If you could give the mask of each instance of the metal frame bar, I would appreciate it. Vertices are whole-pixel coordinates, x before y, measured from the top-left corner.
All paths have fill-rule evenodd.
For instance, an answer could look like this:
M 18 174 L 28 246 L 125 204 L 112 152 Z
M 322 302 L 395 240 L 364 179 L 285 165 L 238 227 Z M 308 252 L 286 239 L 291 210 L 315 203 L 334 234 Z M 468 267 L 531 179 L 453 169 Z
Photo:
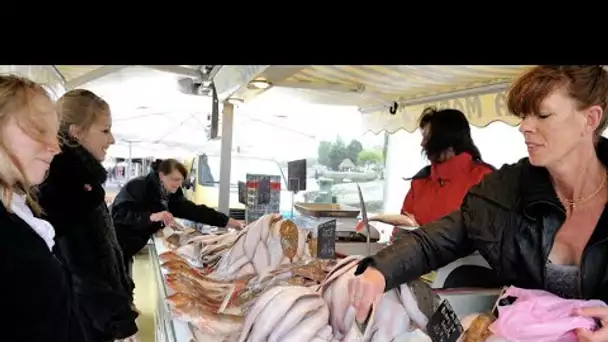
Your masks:
M 233 140 L 234 118 L 234 106 L 230 103 L 224 101 L 223 106 L 221 123 L 222 123 L 221 145 L 220 160 L 220 180 L 219 189 L 218 210 L 228 216 L 230 209 L 230 189 L 232 148 Z
M 217 74 L 221 69 L 224 66 L 222 65 L 215 65 L 212 69 L 207 76 L 209 80 L 213 80 Z
M 215 86 L 217 90 L 218 97 L 222 101 L 231 97 L 243 88 L 247 86 L 250 82 L 261 74 L 272 65 L 223 65 L 217 72 L 213 80 Z
M 120 70 L 129 66 L 127 65 L 107 65 L 86 73 L 85 74 L 68 81 L 65 85 L 66 90 L 70 90 L 76 88 L 85 84 L 101 78 Z
M 192 77 L 197 79 L 201 79 L 204 75 L 200 70 L 183 67 L 176 65 L 143 65 L 141 66 L 156 70 L 175 74 L 183 76 Z
M 49 65 L 44 67 L 57 79 L 61 86 L 65 88 L 65 84 L 68 82 L 62 72 L 58 69 L 56 65 Z

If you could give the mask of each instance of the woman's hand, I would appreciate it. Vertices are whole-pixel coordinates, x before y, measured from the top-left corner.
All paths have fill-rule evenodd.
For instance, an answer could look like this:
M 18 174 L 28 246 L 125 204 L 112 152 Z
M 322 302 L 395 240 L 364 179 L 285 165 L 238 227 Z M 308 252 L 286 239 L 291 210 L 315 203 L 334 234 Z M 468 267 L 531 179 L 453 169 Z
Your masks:
M 414 227 L 419 227 L 420 225 L 416 220 L 413 214 L 408 213 L 404 213 L 406 214 L 401 216 L 404 216 L 408 219 L 405 221 L 409 221 L 409 225 L 405 225 L 403 226 Z
M 409 214 L 401 215 L 396 215 L 382 214 L 375 216 L 371 217 L 367 220 L 370 222 L 380 222 L 391 225 L 396 226 L 414 227 L 418 227 L 420 225 L 416 221 L 413 215 Z M 360 221 L 356 227 L 356 231 L 362 231 L 365 227 L 364 221 Z
M 150 220 L 153 222 L 161 222 L 161 220 L 164 224 L 166 228 L 174 224 L 174 218 L 172 214 L 170 212 L 166 211 L 161 211 L 163 212 L 158 212 L 151 215 L 150 216 Z
M 384 292 L 386 284 L 385 279 L 381 272 L 372 267 L 368 267 L 361 275 L 349 280 L 348 286 L 349 296 L 351 299 L 351 303 L 356 311 L 356 319 L 359 323 L 363 323 L 367 317 L 372 307 L 372 304 L 378 304 Z
M 582 342 L 608 342 L 608 307 L 594 307 L 592 308 L 584 308 L 576 310 L 575 314 L 580 316 L 593 318 L 598 319 L 602 326 L 599 330 L 592 331 L 585 329 L 577 329 L 576 333 L 579 341 Z
M 244 228 L 244 224 L 240 221 L 230 218 L 227 225 L 228 228 L 236 229 L 240 230 Z

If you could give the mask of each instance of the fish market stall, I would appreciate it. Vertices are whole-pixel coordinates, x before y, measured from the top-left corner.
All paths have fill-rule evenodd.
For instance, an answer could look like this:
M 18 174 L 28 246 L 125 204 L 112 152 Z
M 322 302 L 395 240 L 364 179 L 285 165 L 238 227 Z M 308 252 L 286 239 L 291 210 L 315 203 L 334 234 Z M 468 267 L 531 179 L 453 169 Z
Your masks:
M 446 326 L 460 335 L 470 325 L 487 333 L 487 318 L 499 294 L 497 290 L 460 289 L 456 290 L 433 289 L 429 283 L 420 279 L 400 286 L 385 293 L 364 324 L 354 323 L 354 310 L 347 288 L 363 255 L 350 255 L 337 258 L 321 258 L 320 234 L 277 215 L 264 215 L 241 231 L 221 230 L 203 232 L 189 228 L 166 229 L 163 236 L 156 236 L 151 251 L 157 270 L 157 278 L 160 285 L 157 322 L 157 341 L 182 342 L 222 341 L 231 342 L 296 341 L 313 342 L 329 342 L 432 341 L 425 331 Z M 478 296 L 485 297 L 474 310 L 462 310 L 458 302 L 467 302 Z M 479 320 L 470 317 L 482 312 Z M 469 342 L 478 340 L 467 338 L 461 341 Z
M 226 231 L 206 235 L 190 230 L 177 230 L 163 237 L 155 237 L 154 254 L 161 270 L 158 274 L 162 288 L 159 309 L 159 341 L 237 341 L 241 342 L 276 341 L 305 341 L 326 342 L 383 341 L 400 336 L 410 341 L 429 341 L 420 328 L 424 326 L 426 318 L 436 306 L 436 298 L 429 286 L 419 281 L 410 283 L 388 292 L 380 307 L 375 310 L 366 328 L 353 323 L 353 310 L 345 287 L 354 274 L 355 267 L 362 256 L 348 256 L 342 259 L 317 259 L 317 247 L 313 232 L 277 215 L 265 215 L 241 231 Z M 422 308 L 419 314 L 410 317 L 403 304 Z
M 160 287 L 157 341 L 182 342 L 222 341 L 227 342 L 301 341 L 306 342 L 358 342 L 407 341 L 416 342 L 437 340 L 469 342 L 488 341 L 508 341 L 494 337 L 496 333 L 513 334 L 505 317 L 501 322 L 498 313 L 508 315 L 518 314 L 514 309 L 509 313 L 510 306 L 518 303 L 513 293 L 521 294 L 522 300 L 543 301 L 559 301 L 563 308 L 570 304 L 542 293 L 517 288 L 499 289 L 435 289 L 422 279 L 403 284 L 386 292 L 372 310 L 364 323 L 355 322 L 350 295 L 347 290 L 349 281 L 355 277 L 355 270 L 363 255 L 350 255 L 339 258 L 322 258 L 321 235 L 280 216 L 271 214 L 263 216 L 241 231 L 217 230 L 205 235 L 199 231 L 182 227 L 174 230 L 167 229 L 164 236 L 155 237 L 151 251 L 159 271 L 157 275 Z M 461 305 L 475 300 L 475 306 Z

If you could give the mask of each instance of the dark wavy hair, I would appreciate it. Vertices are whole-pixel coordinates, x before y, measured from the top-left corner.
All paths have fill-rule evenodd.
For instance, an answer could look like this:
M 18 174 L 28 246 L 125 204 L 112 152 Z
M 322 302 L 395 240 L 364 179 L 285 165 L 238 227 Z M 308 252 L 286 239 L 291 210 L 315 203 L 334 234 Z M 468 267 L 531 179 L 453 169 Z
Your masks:
M 166 159 L 164 160 L 160 159 L 156 159 L 151 165 L 152 170 L 157 173 L 161 172 L 166 175 L 171 173 L 176 169 L 185 179 L 187 176 L 187 170 L 185 166 L 181 163 L 175 159 Z
M 439 110 L 434 107 L 427 107 L 423 112 L 419 121 L 419 128 L 422 129 L 428 126 L 429 131 L 428 138 L 423 145 L 423 151 L 427 157 L 432 162 L 437 162 L 443 152 L 451 147 L 456 155 L 465 152 L 469 153 L 473 158 L 473 160 L 481 160 L 481 155 L 479 150 L 474 143 L 471 135 L 469 123 L 466 117 L 460 110 L 452 109 L 443 109 Z

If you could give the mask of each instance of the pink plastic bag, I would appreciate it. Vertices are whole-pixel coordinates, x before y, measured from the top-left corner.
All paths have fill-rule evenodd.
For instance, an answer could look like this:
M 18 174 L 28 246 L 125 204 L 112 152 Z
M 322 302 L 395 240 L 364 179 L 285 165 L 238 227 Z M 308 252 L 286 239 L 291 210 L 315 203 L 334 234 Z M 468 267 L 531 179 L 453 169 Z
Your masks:
M 513 297 L 517 298 L 513 304 L 498 307 L 498 319 L 489 327 L 494 335 L 511 341 L 526 342 L 552 342 L 556 341 L 565 342 L 578 342 L 574 330 L 580 328 L 595 330 L 597 326 L 595 320 L 591 318 L 576 316 L 573 312 L 576 308 L 593 307 L 605 307 L 606 303 L 596 300 L 585 301 L 581 300 L 570 300 L 562 298 L 545 291 L 537 290 L 528 290 L 510 286 L 500 298 Z

